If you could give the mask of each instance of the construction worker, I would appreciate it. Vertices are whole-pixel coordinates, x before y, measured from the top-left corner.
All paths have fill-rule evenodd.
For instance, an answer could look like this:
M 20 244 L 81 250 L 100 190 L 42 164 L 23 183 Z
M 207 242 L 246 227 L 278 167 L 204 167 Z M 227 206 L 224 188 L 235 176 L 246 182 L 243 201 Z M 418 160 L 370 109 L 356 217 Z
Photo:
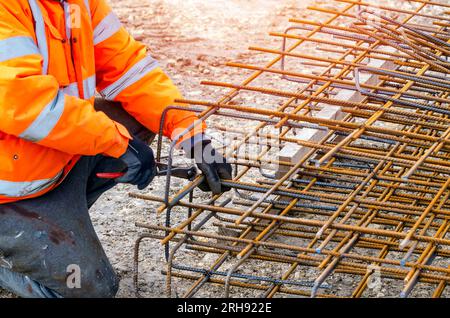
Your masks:
M 147 52 L 145 46 L 132 38 L 104 0 L 0 0 L 0 286 L 22 297 L 114 297 L 118 288 L 118 279 L 104 252 L 89 217 L 88 210 L 99 197 L 118 183 L 130 183 L 142 190 L 149 185 L 156 173 L 156 165 L 152 150 L 148 145 L 153 133 L 158 132 L 163 111 L 182 95 L 156 62 Z M 204 126 L 181 135 L 198 119 L 190 112 L 173 110 L 168 112 L 163 124 L 164 136 L 179 140 L 178 146 L 185 150 L 188 156 L 196 161 L 206 180 L 201 188 L 216 194 L 230 190 L 221 186 L 220 178 L 231 179 L 231 167 L 222 156 L 215 152 L 204 132 Z M 111 180 L 97 178 L 98 172 L 126 172 L 122 178 Z M 108 102 L 94 103 L 96 91 Z

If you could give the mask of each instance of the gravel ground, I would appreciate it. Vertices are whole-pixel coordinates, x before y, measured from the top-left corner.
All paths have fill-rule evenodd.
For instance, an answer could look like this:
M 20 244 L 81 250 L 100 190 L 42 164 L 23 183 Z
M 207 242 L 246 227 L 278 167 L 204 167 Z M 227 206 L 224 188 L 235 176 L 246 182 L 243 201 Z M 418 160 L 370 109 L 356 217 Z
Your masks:
M 280 47 L 279 39 L 267 36 L 268 31 L 283 32 L 288 25 L 288 19 L 292 17 L 314 19 L 314 15 L 304 10 L 310 4 L 324 4 L 328 1 L 318 0 L 153 0 L 142 1 L 120 0 L 110 0 L 113 7 L 130 32 L 138 39 L 146 43 L 153 54 L 188 98 L 215 100 L 219 95 L 219 91 L 199 85 L 201 80 L 210 80 L 225 81 L 231 78 L 236 82 L 248 74 L 238 74 L 236 69 L 224 67 L 225 62 L 236 60 L 261 64 L 268 56 L 246 51 L 249 45 L 265 47 Z M 134 226 L 135 222 L 160 224 L 165 220 L 155 214 L 156 205 L 146 202 L 129 198 L 128 193 L 136 190 L 128 186 L 120 185 L 103 196 L 92 209 L 91 215 L 98 234 L 111 261 L 121 278 L 121 282 L 118 297 L 133 297 L 133 251 L 134 243 L 140 231 Z M 162 247 L 157 240 L 145 241 L 140 259 L 142 270 L 141 281 L 143 294 L 148 297 L 163 297 L 165 290 L 165 276 L 160 273 L 165 267 Z M 330 280 L 343 287 L 338 293 L 348 294 L 354 287 L 352 280 L 347 277 L 335 275 Z M 143 193 L 155 195 L 163 195 L 161 178 Z M 388 296 L 391 283 L 386 281 L 382 290 L 371 296 L 378 297 Z M 312 277 L 317 275 L 314 268 L 295 278 Z M 221 296 L 220 292 L 212 287 L 206 296 Z M 429 292 L 425 290 L 422 294 L 419 290 L 414 296 L 426 296 Z M 11 294 L 0 292 L 0 297 L 11 297 Z M 177 286 L 178 282 L 172 288 L 176 291 L 184 286 Z M 185 216 L 174 214 L 175 221 Z M 311 52 L 314 52 L 314 46 L 310 46 Z M 207 196 L 198 192 L 197 196 Z M 244 291 L 241 296 L 249 296 Z

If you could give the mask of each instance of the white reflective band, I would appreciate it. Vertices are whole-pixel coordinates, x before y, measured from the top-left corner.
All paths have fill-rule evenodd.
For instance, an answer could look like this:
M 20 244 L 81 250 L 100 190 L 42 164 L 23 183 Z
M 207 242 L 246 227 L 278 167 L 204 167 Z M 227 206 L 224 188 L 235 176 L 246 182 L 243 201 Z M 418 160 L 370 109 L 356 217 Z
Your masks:
M 20 182 L 4 181 L 0 180 L 0 195 L 15 198 L 19 198 L 24 197 L 35 194 L 48 188 L 56 183 L 62 175 L 64 171 L 60 171 L 54 178 L 27 182 Z
M 96 88 L 96 76 L 94 75 L 83 81 L 84 99 L 88 100 L 89 99 L 95 96 Z M 71 84 L 63 88 L 62 87 L 62 92 L 67 95 L 75 97 L 80 98 L 79 94 L 78 83 L 71 83 Z
M 129 70 L 118 80 L 100 92 L 103 97 L 108 100 L 113 100 L 125 89 L 133 84 L 137 82 L 153 70 L 158 67 L 158 62 L 148 55 L 146 58 L 137 63 Z
M 18 136 L 21 138 L 33 142 L 38 142 L 47 137 L 57 124 L 64 110 L 65 97 L 63 91 L 60 90 L 54 100 L 45 107 L 34 121 L 23 133 Z
M 64 7 L 65 20 L 66 30 L 66 37 L 67 39 L 71 39 L 72 19 L 70 9 L 70 5 L 69 3 L 65 1 L 63 5 Z
M 31 37 L 23 36 L 19 36 L 17 37 L 13 37 L 6 39 L 0 41 L 0 62 L 3 62 L 12 59 L 29 55 L 40 54 L 39 50 L 34 41 Z
M 104 18 L 97 26 L 94 31 L 94 45 L 96 45 L 106 40 L 113 35 L 119 31 L 122 25 L 118 17 L 112 12 Z
M 89 0 L 84 0 L 85 6 L 89 14 L 89 16 L 93 17 L 92 16 L 91 13 Z
M 62 88 L 62 92 L 67 95 L 79 98 L 79 94 L 78 85 L 77 83 L 72 83 L 66 87 Z
M 89 99 L 95 96 L 96 88 L 96 76 L 94 75 L 88 78 L 83 81 L 84 99 Z
M 48 52 L 48 48 L 46 34 L 46 30 L 42 13 L 40 8 L 36 0 L 28 0 L 33 16 L 35 23 L 35 29 L 37 41 L 40 52 L 43 57 L 43 74 L 48 74 L 49 57 Z

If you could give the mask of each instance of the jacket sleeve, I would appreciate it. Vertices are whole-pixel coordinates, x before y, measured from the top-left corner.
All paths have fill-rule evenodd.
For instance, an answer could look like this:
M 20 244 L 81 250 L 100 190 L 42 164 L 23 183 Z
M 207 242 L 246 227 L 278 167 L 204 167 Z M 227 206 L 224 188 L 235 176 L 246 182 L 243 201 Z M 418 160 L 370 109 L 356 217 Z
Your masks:
M 95 111 L 92 105 L 87 101 L 66 95 L 61 91 L 56 78 L 50 75 L 43 75 L 43 58 L 36 44 L 34 32 L 30 17 L 25 14 L 24 9 L 20 8 L 19 1 L 0 2 L 0 131 L 52 149 L 75 155 L 91 155 L 104 154 L 109 156 L 118 157 L 124 153 L 128 145 L 129 135 L 126 128 L 108 118 L 105 114 Z
M 90 0 L 93 23 L 97 79 L 97 89 L 105 99 L 120 102 L 126 111 L 134 117 L 142 124 L 153 132 L 158 133 L 163 112 L 169 106 L 174 104 L 174 100 L 182 97 L 181 93 L 159 66 L 157 61 L 148 54 L 145 45 L 134 40 L 121 24 L 118 18 L 111 10 L 105 0 Z M 173 139 L 198 119 L 192 112 L 176 110 L 169 110 L 164 121 L 163 132 L 165 136 Z M 182 138 L 184 140 L 200 132 L 205 128 L 204 124 L 198 124 L 196 129 Z

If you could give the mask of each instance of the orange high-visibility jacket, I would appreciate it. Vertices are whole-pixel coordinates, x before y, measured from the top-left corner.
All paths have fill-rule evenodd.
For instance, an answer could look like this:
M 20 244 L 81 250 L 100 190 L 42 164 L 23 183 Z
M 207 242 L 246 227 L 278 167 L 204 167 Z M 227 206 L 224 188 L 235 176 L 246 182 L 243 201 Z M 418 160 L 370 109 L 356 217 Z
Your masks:
M 104 0 L 0 0 L 0 204 L 40 196 L 56 187 L 81 156 L 102 154 L 118 158 L 126 151 L 130 137 L 126 128 L 108 118 L 104 113 L 95 111 L 93 106 L 95 91 L 99 92 L 104 98 L 120 102 L 126 110 L 151 131 L 158 132 L 163 110 L 181 96 L 178 90 L 146 50 L 144 45 L 134 40 L 121 25 L 120 21 Z M 164 134 L 170 138 L 175 129 L 188 128 L 197 118 L 190 112 L 172 111 L 167 114 L 164 127 Z

